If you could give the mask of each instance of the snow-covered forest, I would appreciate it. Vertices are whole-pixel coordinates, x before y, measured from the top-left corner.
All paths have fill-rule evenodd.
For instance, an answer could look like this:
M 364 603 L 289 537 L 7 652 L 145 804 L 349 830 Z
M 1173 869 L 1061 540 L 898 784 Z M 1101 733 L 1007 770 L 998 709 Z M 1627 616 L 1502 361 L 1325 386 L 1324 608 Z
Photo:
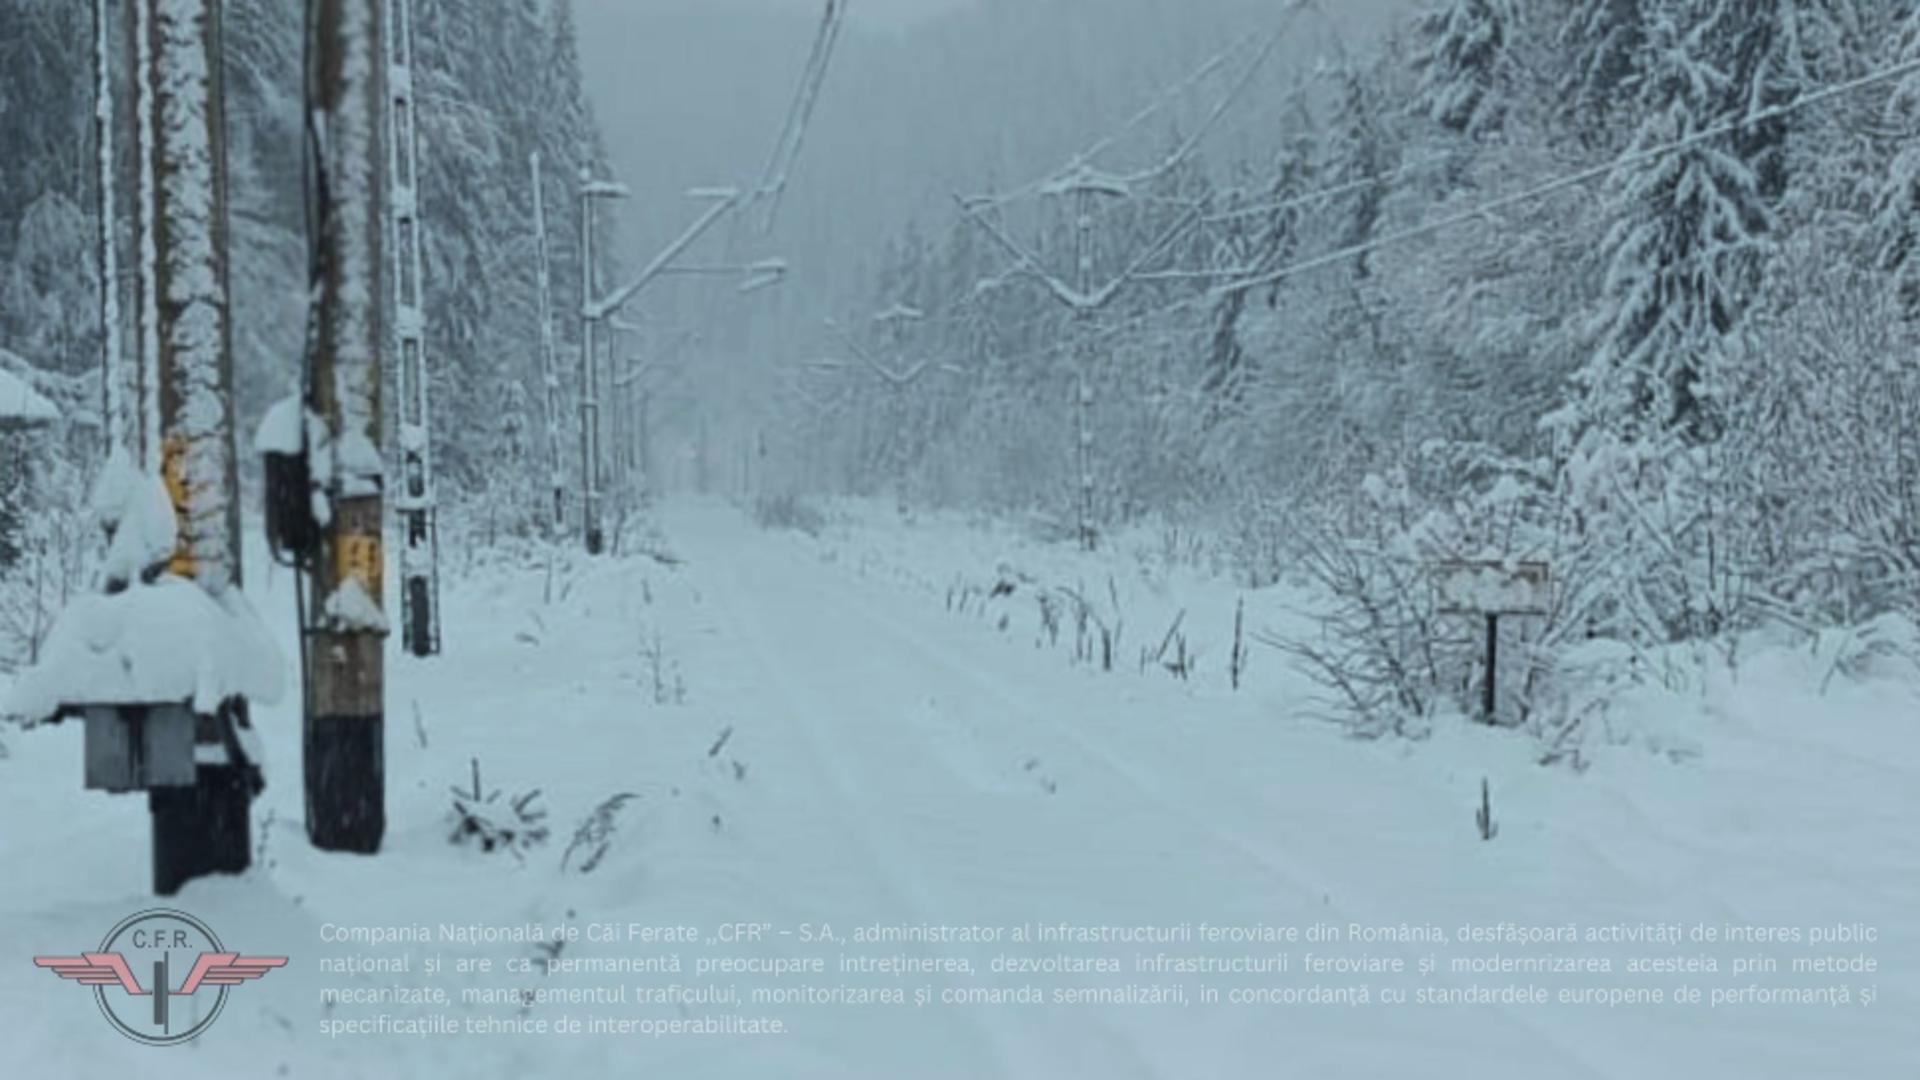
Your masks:
M 1920 955 L 1920 8 L 1899 0 L 0 0 L 0 1011 L 25 1021 L 0 1075 L 673 1076 L 1893 1077 L 1912 1074 Z M 108 928 L 158 906 L 218 929 L 200 953 L 142 955 Z M 206 983 L 196 955 L 286 960 Z

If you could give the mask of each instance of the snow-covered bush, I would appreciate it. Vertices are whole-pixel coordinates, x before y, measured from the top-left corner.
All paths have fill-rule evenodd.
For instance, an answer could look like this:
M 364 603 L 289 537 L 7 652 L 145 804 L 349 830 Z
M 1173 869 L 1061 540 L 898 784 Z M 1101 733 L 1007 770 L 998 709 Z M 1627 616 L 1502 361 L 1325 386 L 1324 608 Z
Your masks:
M 539 805 L 542 794 L 538 788 L 504 800 L 501 789 L 484 787 L 478 759 L 471 761 L 471 781 L 468 787 L 451 787 L 452 805 L 449 814 L 451 829 L 449 841 L 457 846 L 473 844 L 486 853 L 505 851 L 523 860 L 526 852 L 547 842 L 551 833 L 545 822 L 547 811 Z
M 1372 478 L 1363 495 L 1369 527 L 1352 535 L 1322 515 L 1302 516 L 1292 529 L 1292 573 L 1312 589 L 1305 612 L 1318 629 L 1306 636 L 1263 636 L 1263 640 L 1295 658 L 1328 695 L 1332 714 L 1363 736 L 1418 733 L 1442 706 L 1446 670 L 1458 665 L 1458 649 L 1448 649 L 1439 639 L 1439 618 L 1426 582 L 1427 542 L 1403 472 L 1391 478 Z
M 790 529 L 817 537 L 827 528 L 827 519 L 824 512 L 807 500 L 792 492 L 775 495 L 763 495 L 757 498 L 753 507 L 755 520 L 761 527 L 769 529 Z
M 1527 728 L 1548 739 L 1561 738 L 1571 718 L 1559 705 L 1567 689 L 1558 682 L 1557 654 L 1592 633 L 1595 611 L 1608 595 L 1599 564 L 1565 512 L 1564 472 L 1553 461 L 1513 459 L 1483 445 L 1435 440 L 1422 447 L 1402 466 L 1368 476 L 1351 498 L 1299 514 L 1291 529 L 1291 572 L 1307 587 L 1304 613 L 1315 629 L 1308 634 L 1261 634 L 1261 639 L 1295 658 L 1323 690 L 1330 715 L 1365 737 L 1423 734 L 1436 720 L 1480 713 L 1486 628 L 1478 617 L 1444 611 L 1435 594 L 1434 575 L 1440 564 L 1459 561 L 1546 561 L 1554 575 L 1550 611 L 1544 616 L 1510 616 L 1500 621 L 1499 695 L 1494 722 Z
M 44 431 L 0 431 L 0 669 L 10 669 L 34 663 L 62 605 L 87 586 L 88 567 L 97 546 L 97 534 L 76 494 L 89 486 L 86 471 L 71 463 L 63 445 Z
M 1889 611 L 1920 611 L 1920 365 L 1915 365 L 1912 331 L 1903 325 L 1893 291 L 1861 267 L 1835 272 L 1836 261 L 1848 266 L 1843 252 L 1811 245 L 1791 254 L 1758 330 L 1767 364 L 1753 368 L 1742 388 L 1730 438 L 1753 536 L 1756 588 L 1769 611 L 1806 628 L 1850 626 Z

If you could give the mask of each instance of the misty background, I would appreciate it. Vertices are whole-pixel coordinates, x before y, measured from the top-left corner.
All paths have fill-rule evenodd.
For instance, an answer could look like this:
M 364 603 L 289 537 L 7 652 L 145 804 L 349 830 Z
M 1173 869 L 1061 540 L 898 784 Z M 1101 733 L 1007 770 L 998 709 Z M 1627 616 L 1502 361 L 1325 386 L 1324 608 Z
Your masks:
M 770 366 L 837 352 L 824 318 L 851 326 L 887 306 L 884 252 L 904 234 L 934 240 L 967 227 L 952 198 L 1003 190 L 1047 177 L 1224 51 L 1244 63 L 1256 42 L 1282 27 L 1284 5 L 1268 0 L 851 0 L 845 31 L 774 230 L 764 238 L 742 220 L 703 240 L 688 263 L 782 256 L 793 271 L 783 287 L 736 298 L 728 285 L 663 283 L 632 311 L 703 364 L 686 372 L 680 415 L 683 436 L 710 413 L 728 442 L 754 438 L 776 410 Z M 641 265 L 696 217 L 702 206 L 683 197 L 690 187 L 757 183 L 786 112 L 821 16 L 819 0 L 577 0 L 583 78 L 616 176 L 636 197 L 616 211 L 623 266 Z M 1415 12 L 1413 0 L 1352 0 L 1296 17 L 1252 84 L 1200 149 L 1198 164 L 1220 174 L 1265 172 L 1278 128 L 1271 108 L 1318 65 L 1362 53 Z M 1196 127 L 1229 90 L 1230 72 L 1199 82 L 1098 160 L 1116 171 L 1156 160 Z

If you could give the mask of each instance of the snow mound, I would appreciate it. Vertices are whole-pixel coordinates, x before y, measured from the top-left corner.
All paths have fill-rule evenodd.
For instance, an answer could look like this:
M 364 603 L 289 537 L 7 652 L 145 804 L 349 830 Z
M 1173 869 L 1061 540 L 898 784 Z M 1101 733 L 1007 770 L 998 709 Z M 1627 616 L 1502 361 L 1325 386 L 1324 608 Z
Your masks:
M 122 451 L 116 450 L 103 470 L 91 497 L 91 508 L 99 525 L 112 537 L 100 568 L 103 580 L 121 586 L 138 580 L 147 569 L 165 563 L 175 551 L 179 540 L 176 512 L 163 481 L 156 475 L 140 471 Z
M 0 368 L 0 421 L 48 422 L 58 418 L 58 411 L 48 400 L 37 392 L 22 379 Z
M 345 632 L 361 631 L 375 633 L 387 633 L 389 628 L 381 608 L 358 579 L 348 579 L 327 598 L 324 607 L 324 614 L 333 628 Z
M 255 447 L 257 452 L 263 454 L 273 453 L 298 456 L 304 448 L 306 431 L 302 424 L 312 422 L 300 395 L 294 394 L 280 400 L 268 410 L 256 432 Z
M 256 613 L 237 588 L 217 599 L 192 580 L 166 575 L 149 585 L 138 585 L 113 595 L 82 595 L 67 607 L 50 632 L 40 664 L 22 674 L 0 706 L 0 714 L 45 722 L 79 706 L 186 702 L 199 713 L 211 713 L 226 699 L 241 695 L 258 704 L 276 703 L 284 692 L 284 659 Z

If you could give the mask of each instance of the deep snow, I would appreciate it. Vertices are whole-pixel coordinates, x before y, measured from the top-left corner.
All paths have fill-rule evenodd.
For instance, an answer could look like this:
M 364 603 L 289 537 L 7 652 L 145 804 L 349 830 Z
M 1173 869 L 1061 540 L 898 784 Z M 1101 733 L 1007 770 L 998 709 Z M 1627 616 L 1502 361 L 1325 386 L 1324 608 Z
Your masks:
M 663 508 L 661 529 L 678 567 L 640 556 L 562 564 L 548 604 L 544 567 L 472 566 L 447 593 L 445 656 L 390 665 L 387 850 L 372 859 L 316 853 L 302 835 L 297 700 L 258 712 L 271 784 L 254 809 L 259 858 L 250 876 L 193 883 L 176 901 L 242 952 L 291 954 L 290 967 L 238 991 L 215 1028 L 185 1048 L 153 1051 L 114 1035 L 83 991 L 31 967 L 31 955 L 82 951 L 127 913 L 149 906 L 144 802 L 81 792 L 79 726 L 6 732 L 0 776 L 0 1014 L 9 1017 L 0 1076 L 697 1077 L 1900 1077 L 1920 1071 L 1912 1020 L 1920 1000 L 1920 741 L 1914 738 L 1915 684 L 1899 677 L 1823 682 L 1816 657 L 1785 651 L 1747 658 L 1739 679 L 1690 698 L 1648 697 L 1633 739 L 1596 747 L 1587 771 L 1542 767 L 1524 738 L 1445 723 L 1428 740 L 1358 743 L 1303 713 L 1304 686 L 1271 650 L 1255 649 L 1242 693 L 1228 689 L 1223 660 L 1239 589 L 1135 537 L 1092 557 L 951 517 L 909 521 L 874 505 L 843 509 L 821 538 L 761 529 L 724 504 L 684 501 Z M 422 983 L 425 978 L 321 975 L 319 957 L 361 950 L 320 942 L 322 925 L 678 923 L 1007 924 L 1026 922 L 1279 924 L 1864 923 L 1878 927 L 1879 1001 L 1871 1007 L 1051 1007 L 759 1008 L 796 1029 L 773 1038 L 512 1037 L 322 1039 L 320 986 Z M 959 612 L 953 592 L 1022 577 L 1118 598 L 1126 623 L 1115 674 L 1072 663 L 1069 646 L 1040 646 L 1032 588 Z M 448 844 L 449 786 L 467 786 L 477 757 L 486 787 L 540 792 L 555 839 L 519 859 Z M 559 870 L 574 825 L 617 792 L 635 792 L 604 860 L 590 875 Z M 1181 609 L 1200 663 L 1185 683 L 1136 662 Z M 253 556 L 249 593 L 293 657 L 291 581 Z M 1254 627 L 1284 622 L 1284 592 L 1246 594 Z M 1483 843 L 1472 822 L 1485 776 L 1500 833 Z M 1380 944 L 1322 950 L 1416 959 L 1430 948 Z M 525 946 L 434 947 L 431 952 L 504 960 Z M 879 950 L 980 958 L 967 945 Z M 1599 956 L 1703 951 L 1598 946 Z M 1515 980 L 1440 975 L 1434 985 Z

